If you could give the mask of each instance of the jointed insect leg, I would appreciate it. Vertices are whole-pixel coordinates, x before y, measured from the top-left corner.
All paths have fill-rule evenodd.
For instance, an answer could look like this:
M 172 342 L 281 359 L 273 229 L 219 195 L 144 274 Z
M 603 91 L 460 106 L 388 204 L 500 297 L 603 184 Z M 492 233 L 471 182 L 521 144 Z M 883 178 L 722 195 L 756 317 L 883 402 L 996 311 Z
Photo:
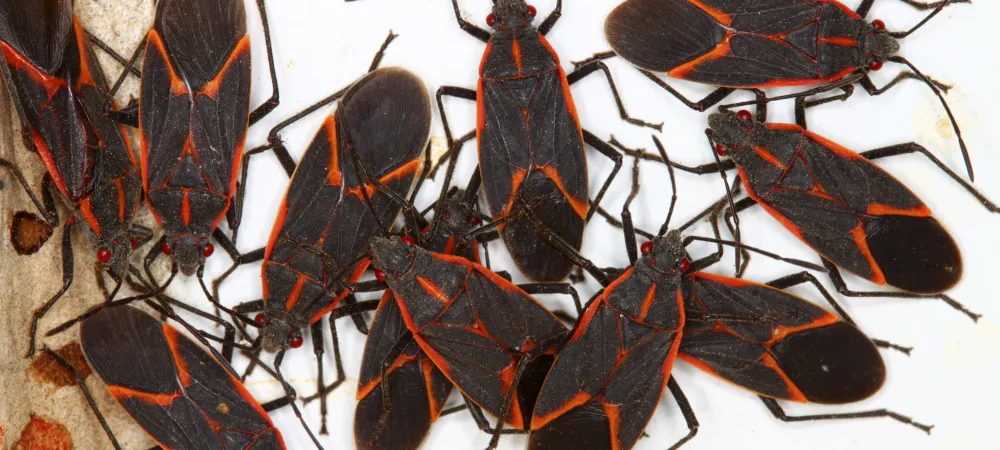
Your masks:
M 621 98 L 615 82 L 606 64 L 600 61 L 596 61 L 587 65 L 578 67 L 572 72 L 567 75 L 567 84 L 572 85 L 599 70 L 603 71 L 616 103 L 621 119 L 634 125 L 651 128 L 661 132 L 663 123 L 655 124 L 631 117 L 625 107 Z
M 593 204 L 599 206 L 607 190 L 621 168 L 623 163 L 623 156 L 609 144 L 584 128 L 583 133 L 584 141 L 604 156 L 612 160 L 614 167 L 603 184 L 597 195 L 593 200 Z M 592 207 L 588 212 L 585 222 L 589 222 L 595 211 Z
M 517 285 L 528 294 L 561 294 L 570 295 L 573 299 L 577 314 L 582 316 L 583 312 L 583 307 L 576 289 L 571 285 L 567 283 L 530 283 Z
M 461 29 L 473 37 L 485 43 L 489 42 L 491 32 L 483 29 L 474 24 L 467 21 L 463 18 L 462 13 L 458 5 L 457 0 L 452 0 L 453 7 L 456 18 Z
M 66 370 L 70 372 L 74 378 L 77 384 L 83 393 L 90 408 L 94 413 L 109 439 L 116 450 L 121 450 L 121 446 L 117 441 L 113 433 L 99 409 L 86 384 L 85 380 L 73 366 L 62 357 L 48 348 L 42 349 Z
M 550 14 L 546 18 L 537 28 L 538 32 L 544 36 L 548 34 L 559 19 L 560 19 L 562 11 L 562 0 L 557 0 L 557 5 Z
M 689 402 L 675 378 L 671 375 L 668 381 L 667 386 L 681 411 L 689 430 L 688 434 L 682 438 L 669 448 L 669 450 L 674 450 L 680 447 L 695 437 L 700 426 L 692 407 Z
M 876 297 L 891 298 L 940 299 L 953 308 L 969 317 L 975 322 L 982 316 L 969 310 L 963 305 L 945 294 L 916 294 L 904 292 L 880 291 L 852 291 L 846 284 L 841 275 L 837 266 L 823 258 L 823 263 L 835 288 L 840 294 L 850 297 Z
M 910 417 L 888 410 L 882 409 L 849 413 L 820 414 L 797 416 L 788 416 L 775 399 L 759 396 L 762 401 L 775 418 L 784 422 L 794 422 L 827 420 L 856 419 L 882 417 L 887 417 L 912 426 L 917 428 L 929 434 L 933 426 L 931 425 L 926 425 L 916 422 Z
M 270 29 L 265 6 L 263 0 L 256 0 L 256 4 L 262 25 L 269 70 L 271 81 L 272 93 L 271 97 L 249 114 L 248 124 L 253 125 L 261 119 L 273 111 L 279 104 L 279 88 L 276 74 L 270 33 Z
M 32 320 L 29 329 L 29 346 L 26 354 L 26 358 L 30 358 L 34 353 L 35 349 L 36 333 L 39 321 L 56 303 L 65 293 L 72 283 L 74 270 L 73 251 L 71 237 L 71 232 L 74 222 L 71 218 L 63 228 L 62 251 L 62 278 L 63 284 L 59 291 L 54 295 L 40 307 L 34 310 Z
M 833 308 L 841 318 L 853 325 L 857 326 L 857 324 L 846 311 L 822 285 L 815 276 L 808 272 L 804 271 L 798 273 L 786 276 L 767 282 L 767 285 L 780 289 L 785 289 L 805 283 L 811 283 Z M 893 349 L 909 355 L 913 347 L 904 347 L 887 341 L 876 339 L 871 340 L 879 347 Z
M 40 201 L 32 190 L 21 172 L 13 162 L 0 158 L 0 167 L 6 168 L 14 177 L 24 190 L 49 225 L 54 228 L 59 225 L 59 219 L 54 202 L 47 188 L 43 182 L 43 201 Z M 50 179 L 46 173 L 46 180 Z
M 961 178 L 946 166 L 936 157 L 932 153 L 922 146 L 913 142 L 909 142 L 866 151 L 859 154 L 870 160 L 913 153 L 917 153 L 921 154 L 929 160 L 949 177 L 958 183 L 968 192 L 972 195 L 989 211 L 995 213 L 1000 213 L 1000 208 L 977 190 L 970 184 Z
M 686 106 L 696 111 L 703 112 L 720 102 L 737 89 L 732 88 L 719 88 L 698 101 L 692 101 L 670 86 L 658 76 L 651 72 L 642 69 L 638 69 L 641 73 L 670 94 Z

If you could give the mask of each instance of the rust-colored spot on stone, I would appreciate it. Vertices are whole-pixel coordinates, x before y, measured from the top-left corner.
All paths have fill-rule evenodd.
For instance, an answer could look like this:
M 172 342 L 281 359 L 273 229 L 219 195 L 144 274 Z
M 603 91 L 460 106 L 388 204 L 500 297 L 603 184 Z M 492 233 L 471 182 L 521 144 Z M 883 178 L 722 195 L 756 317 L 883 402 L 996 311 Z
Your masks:
M 11 450 L 37 450 L 41 449 L 50 450 L 72 450 L 73 446 L 70 434 L 64 425 L 52 421 L 48 421 L 34 414 L 31 414 L 30 421 L 22 431 L 20 436 L 11 448 Z
M 41 352 L 37 357 L 33 359 L 28 369 L 33 376 L 43 383 L 54 385 L 60 387 L 75 385 L 76 381 L 72 374 L 67 370 L 54 358 L 46 352 Z M 78 342 L 72 342 L 55 351 L 60 356 L 71 364 L 84 379 L 90 375 L 91 371 L 83 356 L 81 348 Z
M 25 211 L 19 211 L 14 214 L 13 219 L 11 223 L 10 238 L 12 246 L 17 253 L 23 255 L 29 255 L 37 252 L 47 241 L 53 235 L 53 229 L 48 223 L 33 213 Z

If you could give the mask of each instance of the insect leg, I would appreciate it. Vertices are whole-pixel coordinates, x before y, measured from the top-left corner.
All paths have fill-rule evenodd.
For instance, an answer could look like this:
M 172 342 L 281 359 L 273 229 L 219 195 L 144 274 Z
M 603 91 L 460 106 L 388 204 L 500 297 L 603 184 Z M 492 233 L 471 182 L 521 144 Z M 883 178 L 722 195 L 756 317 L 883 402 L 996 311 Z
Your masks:
M 35 352 L 35 347 L 36 333 L 39 321 L 56 302 L 60 299 L 70 286 L 73 280 L 74 266 L 71 233 L 74 222 L 71 218 L 67 223 L 63 230 L 62 249 L 62 276 L 63 284 L 60 290 L 41 306 L 34 311 L 29 331 L 29 346 L 26 354 L 26 358 L 30 358 Z
M 961 178 L 946 166 L 935 156 L 922 146 L 913 142 L 900 144 L 871 150 L 860 153 L 860 155 L 870 160 L 913 153 L 920 153 L 928 159 L 943 172 L 963 187 L 968 192 L 978 200 L 988 211 L 995 213 L 1000 213 L 1000 208 L 992 202 L 970 184 Z
M 768 285 L 780 289 L 787 289 L 791 287 L 805 283 L 811 283 L 834 309 L 840 317 L 850 324 L 857 326 L 857 324 L 846 311 L 822 285 L 815 276 L 808 272 L 803 271 L 798 273 L 779 278 L 766 283 Z M 871 339 L 878 347 L 893 349 L 909 355 L 913 347 L 904 347 L 887 341 L 876 339 Z
M 65 369 L 71 373 L 80 389 L 81 389 L 90 408 L 94 413 L 109 439 L 116 450 L 122 450 L 120 444 L 118 443 L 105 419 L 101 413 L 94 399 L 86 385 L 85 380 L 73 366 L 62 357 L 48 348 L 42 349 Z
M 264 39 L 267 56 L 269 71 L 271 80 L 272 94 L 265 102 L 250 113 L 248 121 L 249 125 L 253 125 L 273 111 L 279 104 L 279 89 L 274 61 L 272 45 L 270 33 L 270 29 L 265 6 L 263 0 L 256 0 L 256 4 L 263 29 Z
M 559 19 L 560 19 L 562 11 L 562 0 L 557 0 L 557 5 L 537 29 L 543 36 L 548 34 Z
M 682 438 L 669 448 L 669 450 L 674 450 L 680 447 L 695 437 L 700 426 L 693 410 L 688 400 L 673 376 L 671 375 L 668 381 L 667 386 L 681 411 L 689 430 L 688 434 Z
M 812 415 L 792 416 L 787 415 L 775 399 L 759 396 L 762 401 L 775 418 L 784 422 L 796 422 L 826 420 L 857 419 L 879 417 L 887 417 L 912 426 L 917 428 L 929 434 L 933 426 L 926 425 L 916 422 L 910 417 L 885 409 L 872 410 L 849 413 L 819 414 Z
M 823 263 L 834 286 L 839 293 L 845 296 L 852 297 L 875 297 L 890 298 L 939 299 L 958 311 L 966 315 L 976 322 L 983 315 L 972 312 L 963 305 L 945 294 L 915 294 L 903 292 L 879 291 L 856 291 L 852 290 L 847 286 L 840 273 L 838 268 L 832 263 L 823 258 Z
M 616 103 L 621 119 L 634 125 L 651 128 L 661 132 L 663 123 L 655 124 L 631 117 L 624 105 L 614 80 L 606 64 L 600 61 L 595 61 L 586 65 L 577 67 L 573 72 L 567 74 L 567 84 L 572 85 L 599 70 L 603 71 Z
M 613 161 L 614 167 L 603 184 L 597 195 L 592 202 L 596 205 L 600 205 L 604 195 L 623 164 L 623 160 L 622 155 L 609 144 L 592 133 L 584 129 L 583 132 L 584 141 L 603 155 Z M 584 222 L 589 222 L 594 213 L 594 209 L 590 209 Z
M 462 13 L 459 8 L 457 0 L 452 0 L 453 7 L 456 18 L 461 29 L 473 37 L 485 43 L 489 41 L 491 34 L 490 32 L 481 28 L 474 24 L 467 21 L 462 17 Z
M 670 86 L 658 76 L 651 72 L 642 69 L 638 69 L 641 73 L 685 105 L 690 108 L 699 112 L 703 112 L 719 103 L 737 89 L 732 88 L 719 88 L 698 101 L 692 101 Z

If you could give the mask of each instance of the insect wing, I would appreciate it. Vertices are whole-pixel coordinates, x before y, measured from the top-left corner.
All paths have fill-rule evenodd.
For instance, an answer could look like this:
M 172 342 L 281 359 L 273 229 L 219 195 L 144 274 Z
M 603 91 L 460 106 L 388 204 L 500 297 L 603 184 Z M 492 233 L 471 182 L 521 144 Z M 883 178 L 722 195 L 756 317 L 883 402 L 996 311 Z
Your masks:
M 869 397 L 881 387 L 885 377 L 885 366 L 874 344 L 856 328 L 815 305 L 777 289 L 743 280 L 701 273 L 692 274 L 693 294 L 686 306 L 686 311 L 746 318 L 746 320 L 702 322 L 688 320 L 680 348 L 680 358 L 727 381 L 765 396 L 781 399 L 831 404 L 854 402 Z
M 81 346 L 90 366 L 108 386 L 109 391 L 137 423 L 161 446 L 172 449 L 232 448 L 283 449 L 284 445 L 281 437 L 262 408 L 237 379 L 214 358 L 173 328 L 132 307 L 107 308 L 86 320 L 81 327 Z M 123 354 L 129 359 L 130 364 L 123 364 Z

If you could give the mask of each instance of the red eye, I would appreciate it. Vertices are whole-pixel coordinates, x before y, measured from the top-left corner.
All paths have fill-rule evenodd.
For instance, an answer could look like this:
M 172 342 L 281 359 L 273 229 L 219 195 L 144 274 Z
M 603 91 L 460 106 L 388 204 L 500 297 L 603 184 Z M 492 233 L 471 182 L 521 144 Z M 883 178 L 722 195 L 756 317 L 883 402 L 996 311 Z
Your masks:
M 646 255 L 651 253 L 653 249 L 653 242 L 651 241 L 647 241 L 642 244 L 640 248 L 642 254 Z
M 688 259 L 686 258 L 682 258 L 679 263 L 679 267 L 682 272 L 686 272 L 688 271 L 690 267 L 690 263 Z
M 112 254 L 110 250 L 104 248 L 100 248 L 97 253 L 97 258 L 100 262 L 104 263 L 108 263 L 111 259 Z
M 529 5 L 528 7 L 527 5 L 527 14 L 532 18 L 536 16 L 537 12 L 536 8 L 533 6 Z
M 161 246 L 161 252 L 167 255 L 171 255 L 172 251 L 172 250 L 168 243 L 164 242 Z
M 716 153 L 720 156 L 727 156 L 728 152 L 723 145 L 719 144 L 718 143 L 715 147 L 715 149 Z
M 299 336 L 297 336 L 292 338 L 289 344 L 290 348 L 298 348 L 302 346 L 303 342 L 303 338 Z
M 409 236 L 403 236 L 402 239 L 403 243 L 407 245 L 408 246 L 413 246 L 415 245 L 415 241 L 413 237 Z
M 259 313 L 254 317 L 254 321 L 259 324 L 263 324 L 264 322 L 264 318 L 263 314 Z
M 380 281 L 385 281 L 386 277 L 386 276 L 385 272 L 379 269 L 376 269 L 374 273 L 376 279 Z
M 476 225 L 478 225 L 482 222 L 481 221 L 478 217 L 474 217 L 472 220 L 472 223 Z
M 880 70 L 883 66 L 883 62 L 882 61 L 878 61 L 876 60 L 871 63 L 868 67 L 869 71 L 876 71 Z
M 496 19 L 494 14 L 489 14 L 486 19 L 488 26 L 493 27 L 495 23 Z
M 202 253 L 206 258 L 211 256 L 214 252 L 214 245 L 210 243 L 207 243 L 202 249 Z
M 881 31 L 885 30 L 885 24 L 882 20 L 878 19 L 877 19 L 872 22 L 872 26 L 877 30 Z
M 753 119 L 753 116 L 749 111 L 745 110 L 740 110 L 737 114 L 740 119 L 744 121 L 749 121 Z

